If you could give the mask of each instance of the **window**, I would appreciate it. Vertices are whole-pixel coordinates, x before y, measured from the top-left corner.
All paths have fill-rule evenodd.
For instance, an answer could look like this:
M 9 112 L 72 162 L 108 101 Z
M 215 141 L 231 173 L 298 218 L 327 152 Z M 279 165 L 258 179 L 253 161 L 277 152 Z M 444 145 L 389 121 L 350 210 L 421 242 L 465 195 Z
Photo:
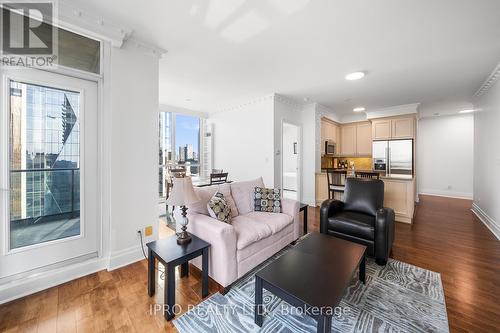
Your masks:
M 160 112 L 159 119 L 159 193 L 160 197 L 166 197 L 166 182 L 169 181 L 169 170 L 174 169 L 185 169 L 187 174 L 196 177 L 200 176 L 201 169 L 200 158 L 200 130 L 202 121 L 199 117 L 168 112 Z
M 43 86 L 14 81 L 10 81 L 10 139 L 9 145 L 10 167 L 10 248 L 12 249 L 73 236 L 80 234 L 80 130 L 79 124 L 80 108 L 80 93 Z
M 200 152 L 199 148 L 200 138 L 200 118 L 186 115 L 175 114 L 175 163 L 180 166 L 184 165 L 189 170 L 192 175 L 199 175 L 200 163 Z

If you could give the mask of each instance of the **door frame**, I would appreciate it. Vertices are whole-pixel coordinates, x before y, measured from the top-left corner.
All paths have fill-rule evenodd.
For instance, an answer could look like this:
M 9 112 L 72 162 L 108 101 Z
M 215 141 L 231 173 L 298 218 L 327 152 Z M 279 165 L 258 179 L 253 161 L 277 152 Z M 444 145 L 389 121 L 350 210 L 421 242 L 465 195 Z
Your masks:
M 100 96 L 100 86 L 98 80 L 62 74 L 55 71 L 40 71 L 42 78 L 37 77 L 37 69 L 26 70 L 13 68 L 4 72 L 1 77 L 3 88 L 0 93 L 4 101 L 1 106 L 0 121 L 0 127 L 2 131 L 2 143 L 0 147 L 1 157 L 7 162 L 0 164 L 0 176 L 1 184 L 6 186 L 5 190 L 9 193 L 10 185 L 10 141 L 9 137 L 11 112 L 10 107 L 10 80 L 30 84 L 46 86 L 52 88 L 78 92 L 80 96 L 79 102 L 80 107 L 79 122 L 80 190 L 80 233 L 77 235 L 30 245 L 14 249 L 10 249 L 10 194 L 2 195 L 0 205 L 3 211 L 0 220 L 4 225 L 0 226 L 2 231 L 4 244 L 0 250 L 2 256 L 6 258 L 24 252 L 45 248 L 51 252 L 50 246 L 83 239 L 88 235 L 88 223 L 96 223 L 91 227 L 96 231 L 92 239 L 87 240 L 85 247 L 95 242 L 95 247 L 92 246 L 92 251 L 81 255 L 74 252 L 73 257 L 60 260 L 31 268 L 27 267 L 24 271 L 11 272 L 0 278 L 11 280 L 23 276 L 30 272 L 31 274 L 46 271 L 48 267 L 58 267 L 63 262 L 72 261 L 76 263 L 80 257 L 85 259 L 98 258 L 102 255 L 102 240 L 101 205 L 98 198 L 91 204 L 86 203 L 87 190 L 86 185 L 91 180 L 96 191 L 100 192 L 101 186 L 98 181 L 100 174 L 99 166 L 100 154 L 99 130 L 96 126 L 94 132 L 96 136 L 92 143 L 93 149 L 91 160 L 88 161 L 87 143 L 90 133 L 86 124 L 89 110 L 86 113 L 87 84 L 93 85 L 92 94 L 96 94 L 91 104 L 95 105 L 95 110 L 91 110 L 94 120 L 99 124 Z M 60 83 L 65 79 L 86 82 L 77 87 L 78 82 Z M 88 177 L 88 172 L 92 172 L 97 177 L 95 181 Z M 92 207 L 91 216 L 86 216 L 88 207 Z
M 281 148 L 280 169 L 280 180 L 282 191 L 284 190 L 283 183 L 283 174 L 284 176 L 283 167 L 283 160 L 284 156 L 283 151 L 283 131 L 285 124 L 291 125 L 297 127 L 297 140 L 298 158 L 297 165 L 298 163 L 297 170 L 297 199 L 300 203 L 302 199 L 302 165 L 303 167 L 302 154 L 303 151 L 302 146 L 302 126 L 300 123 L 286 119 L 282 119 L 281 124 L 281 128 L 280 139 L 281 145 L 280 150 Z
M 2 156 L 6 156 L 6 160 L 8 164 L 11 158 L 8 148 L 10 144 L 9 138 L 10 110 L 10 100 L 9 95 L 10 81 L 16 81 L 29 84 L 44 86 L 52 88 L 80 93 L 80 109 L 85 110 L 85 91 L 78 88 L 58 85 L 58 84 L 49 83 L 27 77 L 24 75 L 14 74 L 16 75 L 3 74 L 2 79 L 4 86 L 2 93 L 4 99 L 3 114 L 3 118 L 7 118 L 5 123 L 0 121 L 0 128 L 7 128 L 6 134 L 7 138 L 4 142 L 4 149 L 7 148 Z M 48 241 L 25 246 L 19 248 L 11 249 L 10 244 L 10 198 L 7 194 L 3 200 L 4 210 L 3 217 L 6 222 L 3 227 L 4 239 L 3 255 L 11 255 L 17 253 L 47 246 L 54 244 L 70 241 L 85 237 L 85 223 L 80 223 L 80 231 L 79 235 L 72 236 Z M 79 137 L 80 161 L 80 193 L 85 193 L 85 141 L 86 136 L 85 121 L 85 111 L 79 114 L 79 123 L 80 133 Z M 2 173 L 2 179 L 1 184 L 5 184 L 8 192 L 10 188 L 10 166 L 0 165 L 0 169 Z M 86 205 L 85 200 L 85 195 L 80 195 L 80 220 L 84 222 Z M 89 81 L 96 83 L 95 81 Z

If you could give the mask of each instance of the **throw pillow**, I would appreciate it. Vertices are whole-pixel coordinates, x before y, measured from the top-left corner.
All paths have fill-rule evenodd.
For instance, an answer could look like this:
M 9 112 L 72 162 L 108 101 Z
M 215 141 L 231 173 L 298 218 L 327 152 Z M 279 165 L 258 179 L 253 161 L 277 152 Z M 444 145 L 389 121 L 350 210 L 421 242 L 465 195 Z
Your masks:
M 271 189 L 259 187 L 255 187 L 254 198 L 254 211 L 259 211 L 277 213 L 281 213 L 281 189 Z
M 219 192 L 216 192 L 207 204 L 207 208 L 211 217 L 225 223 L 231 224 L 231 209 L 224 198 L 223 194 Z
M 264 183 L 261 176 L 260 178 L 253 180 L 249 181 L 235 182 L 230 184 L 231 194 L 233 198 L 237 208 L 239 215 L 244 215 L 253 211 L 254 209 L 254 191 L 255 187 L 264 187 Z

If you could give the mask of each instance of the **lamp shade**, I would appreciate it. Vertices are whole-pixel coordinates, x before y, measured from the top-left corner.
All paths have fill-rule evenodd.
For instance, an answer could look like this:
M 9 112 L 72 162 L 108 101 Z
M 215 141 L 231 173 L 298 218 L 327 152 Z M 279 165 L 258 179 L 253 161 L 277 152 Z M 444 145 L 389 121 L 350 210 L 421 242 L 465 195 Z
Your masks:
M 178 206 L 183 206 L 193 204 L 199 201 L 199 198 L 195 192 L 193 188 L 191 177 L 185 177 L 181 178 L 173 178 L 173 184 L 172 191 L 166 201 L 167 205 Z

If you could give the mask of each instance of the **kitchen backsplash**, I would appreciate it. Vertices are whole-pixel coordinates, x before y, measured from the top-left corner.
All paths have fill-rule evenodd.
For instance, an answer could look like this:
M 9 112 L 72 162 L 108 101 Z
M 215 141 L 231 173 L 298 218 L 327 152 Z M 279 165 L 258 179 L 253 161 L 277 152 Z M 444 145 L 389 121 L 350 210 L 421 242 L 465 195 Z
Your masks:
M 323 156 L 321 159 L 321 167 L 324 168 L 333 168 L 334 166 L 334 160 L 337 160 L 337 162 L 344 161 L 342 160 L 347 160 L 350 166 L 350 162 L 353 161 L 355 165 L 355 168 L 359 170 L 371 170 L 373 166 L 372 165 L 372 158 L 368 157 L 360 158 L 362 157 L 340 157 L 342 158 L 335 157 Z

